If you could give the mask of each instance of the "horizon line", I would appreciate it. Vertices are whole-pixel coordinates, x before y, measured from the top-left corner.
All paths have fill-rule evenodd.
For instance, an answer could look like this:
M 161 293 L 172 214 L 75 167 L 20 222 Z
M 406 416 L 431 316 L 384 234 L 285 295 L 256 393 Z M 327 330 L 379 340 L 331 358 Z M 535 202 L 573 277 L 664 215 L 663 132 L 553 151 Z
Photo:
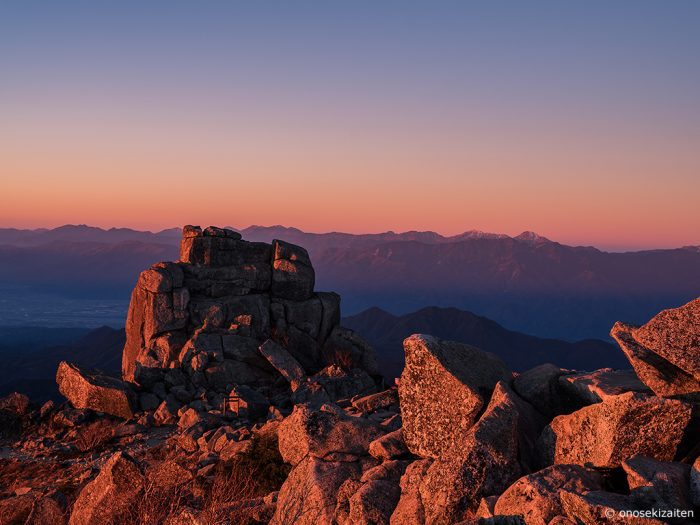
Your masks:
M 254 228 L 268 229 L 281 228 L 288 230 L 294 230 L 303 234 L 316 235 L 346 235 L 350 236 L 381 235 L 429 234 L 433 234 L 447 240 L 455 239 L 466 234 L 481 234 L 495 238 L 507 238 L 516 240 L 527 235 L 532 235 L 544 242 L 552 243 L 573 248 L 591 248 L 606 253 L 624 253 L 665 250 L 675 250 L 693 248 L 700 248 L 700 244 L 688 244 L 672 247 L 645 247 L 637 246 L 633 247 L 601 248 L 592 244 L 571 244 L 554 240 L 549 237 L 527 229 L 516 235 L 473 229 L 469 229 L 453 235 L 447 235 L 434 230 L 411 230 L 399 231 L 389 230 L 355 233 L 336 230 L 324 231 L 312 231 L 304 230 L 294 226 L 287 226 L 280 224 L 268 225 L 252 224 L 245 227 L 239 227 L 228 225 L 221 226 L 241 232 Z M 155 235 L 174 230 L 182 230 L 184 226 L 176 226 L 164 228 L 159 230 L 139 229 L 128 226 L 113 226 L 107 227 L 91 225 L 86 223 L 67 223 L 52 227 L 25 228 L 10 226 L 0 226 L 0 230 L 11 230 L 28 232 L 53 231 L 67 227 L 95 229 L 106 232 L 116 230 L 127 230 L 135 232 Z

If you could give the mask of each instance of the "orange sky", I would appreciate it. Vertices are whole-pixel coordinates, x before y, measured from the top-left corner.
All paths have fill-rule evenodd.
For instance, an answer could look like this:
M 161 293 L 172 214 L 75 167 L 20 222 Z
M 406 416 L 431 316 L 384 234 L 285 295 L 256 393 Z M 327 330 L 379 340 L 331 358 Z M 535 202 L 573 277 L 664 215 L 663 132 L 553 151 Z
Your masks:
M 620 19 L 601 23 L 594 8 L 587 17 L 571 13 L 581 26 L 566 26 L 569 13 L 560 12 L 562 26 L 520 27 L 516 16 L 504 21 L 499 13 L 483 13 L 494 25 L 445 13 L 433 17 L 432 40 L 415 43 L 411 36 L 426 23 L 419 12 L 394 27 L 387 18 L 373 18 L 361 36 L 327 17 L 325 32 L 310 26 L 280 25 L 261 47 L 245 48 L 265 25 L 251 13 L 251 29 L 232 33 L 216 25 L 217 13 L 200 17 L 208 29 L 186 33 L 189 12 L 163 22 L 159 35 L 152 34 L 156 13 L 121 19 L 89 12 L 91 26 L 65 17 L 47 29 L 20 8 L 0 30 L 0 54 L 9 72 L 0 84 L 0 175 L 2 179 L 0 227 L 51 227 L 69 223 L 159 229 L 190 223 L 238 226 L 282 224 L 307 230 L 360 232 L 430 230 L 449 235 L 472 229 L 515 234 L 527 229 L 566 243 L 615 248 L 662 247 L 700 244 L 700 133 L 697 62 L 688 49 L 688 39 L 700 40 L 682 22 L 685 15 L 638 19 L 619 12 Z M 585 42 L 593 25 L 599 32 L 596 42 Z M 473 51 L 477 45 L 491 46 L 486 54 Z M 120 40 L 127 28 L 135 43 Z

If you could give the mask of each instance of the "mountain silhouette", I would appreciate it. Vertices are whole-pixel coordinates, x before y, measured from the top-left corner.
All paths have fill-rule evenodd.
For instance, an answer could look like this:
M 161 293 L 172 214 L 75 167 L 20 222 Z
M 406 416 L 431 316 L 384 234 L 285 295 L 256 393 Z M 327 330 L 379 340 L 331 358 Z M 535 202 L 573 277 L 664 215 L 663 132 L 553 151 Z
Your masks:
M 547 362 L 553 362 L 565 368 L 587 370 L 607 367 L 628 368 L 629 364 L 614 345 L 600 340 L 590 339 L 572 343 L 554 339 L 544 339 L 508 330 L 492 320 L 454 308 L 427 307 L 415 312 L 399 316 L 393 315 L 379 308 L 374 307 L 342 320 L 343 325 L 355 330 L 376 349 L 382 372 L 388 377 L 398 377 L 404 365 L 403 339 L 414 333 L 430 334 L 442 339 L 463 342 L 494 353 L 503 359 L 513 370 L 522 371 Z
M 471 311 L 523 333 L 572 341 L 588 338 L 607 339 L 611 325 L 617 320 L 641 324 L 661 309 L 679 306 L 700 294 L 700 249 L 696 247 L 616 253 L 589 247 L 574 247 L 555 242 L 530 231 L 514 236 L 471 231 L 448 237 L 432 232 L 388 232 L 375 234 L 311 233 L 282 226 L 253 226 L 240 230 L 246 240 L 270 242 L 275 237 L 307 247 L 315 267 L 318 289 L 337 290 L 343 298 L 343 313 L 350 316 L 374 305 L 398 315 L 428 306 L 451 307 Z M 140 270 L 156 261 L 178 259 L 178 229 L 170 229 L 155 233 L 124 229 L 103 229 L 86 226 L 66 226 L 50 230 L 0 229 L 0 288 L 17 288 L 82 297 L 121 299 L 125 305 Z

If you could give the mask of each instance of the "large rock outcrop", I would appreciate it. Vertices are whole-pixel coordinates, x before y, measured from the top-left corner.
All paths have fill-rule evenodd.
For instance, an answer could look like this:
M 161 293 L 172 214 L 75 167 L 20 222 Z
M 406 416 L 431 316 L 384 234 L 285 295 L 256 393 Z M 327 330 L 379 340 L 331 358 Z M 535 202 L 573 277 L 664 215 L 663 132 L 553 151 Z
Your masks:
M 104 375 L 98 372 L 84 369 L 64 361 L 59 364 L 56 379 L 59 390 L 70 402 L 74 407 L 79 409 L 88 408 L 126 419 L 132 418 L 137 403 L 135 395 L 130 385 L 118 379 Z
M 688 510 L 692 509 L 690 489 L 690 479 L 691 465 L 675 462 L 663 462 L 642 456 L 634 456 L 625 460 L 622 465 L 627 477 L 632 499 L 637 503 L 661 509 L 683 509 Z
M 349 499 L 348 525 L 388 525 L 392 514 L 397 504 L 401 494 L 400 479 L 409 463 L 408 461 L 390 460 L 366 471 L 359 481 L 359 487 Z
M 658 395 L 664 397 L 687 396 L 700 400 L 700 297 L 681 307 L 662 311 L 643 326 L 635 327 L 618 321 L 611 330 L 611 335 L 618 343 L 641 380 Z
M 580 403 L 588 405 L 602 401 L 611 397 L 629 392 L 652 393 L 637 377 L 633 370 L 615 370 L 606 368 L 594 371 L 560 376 L 559 382 L 563 389 L 570 395 L 577 399 Z
M 506 516 L 521 515 L 527 524 L 546 525 L 555 517 L 562 514 L 563 510 L 559 496 L 560 491 L 565 490 L 581 493 L 593 490 L 602 490 L 604 482 L 603 476 L 599 473 L 578 465 L 554 465 L 538 472 L 520 478 L 498 497 L 493 514 Z
M 435 460 L 427 470 L 420 486 L 420 493 L 425 512 L 425 523 L 433 525 L 449 525 L 468 518 L 475 518 L 474 513 L 482 497 L 499 494 L 521 475 L 522 471 L 519 461 L 520 437 L 527 430 L 523 426 L 523 413 L 515 394 L 502 382 L 497 385 L 484 413 L 475 425 L 463 435 L 457 435 L 452 448 Z
M 425 508 L 421 498 L 421 493 L 420 491 L 421 483 L 434 460 L 428 459 L 422 459 L 411 463 L 406 469 L 404 474 L 401 478 L 399 485 L 400 489 L 400 498 L 390 518 L 390 525 L 408 525 L 423 524 L 425 521 Z
M 105 462 L 96 478 L 86 485 L 81 491 L 74 505 L 68 525 L 109 525 L 116 522 L 127 515 L 140 496 L 144 486 L 144 477 L 140 467 L 131 457 L 119 451 Z
M 370 444 L 385 433 L 378 425 L 366 419 L 346 416 L 342 411 L 314 410 L 306 405 L 297 405 L 292 414 L 281 423 L 278 434 L 280 452 L 284 460 L 293 465 L 300 463 L 307 455 L 328 461 L 354 461 L 360 456 L 368 454 Z
M 633 392 L 609 397 L 604 401 L 583 408 L 569 415 L 562 415 L 555 418 L 542 434 L 541 443 L 544 464 L 590 464 L 600 467 L 618 467 L 623 460 L 636 454 L 643 455 L 662 461 L 672 461 L 691 418 L 691 406 L 680 401 L 655 397 Z
M 354 462 L 328 462 L 309 456 L 295 466 L 280 490 L 275 513 L 269 525 L 285 525 L 290 524 L 311 525 L 332 524 L 335 511 L 338 492 L 341 486 L 346 480 L 360 477 L 361 473 L 360 466 Z
M 469 430 L 488 401 L 497 382 L 510 379 L 511 374 L 502 361 L 494 355 L 464 344 L 440 340 L 432 336 L 416 334 L 404 340 L 405 366 L 399 382 L 399 393 L 404 439 L 410 451 L 421 457 L 437 458 L 452 448 L 457 437 Z
M 258 386 L 272 383 L 281 373 L 295 389 L 309 376 L 330 365 L 341 365 L 348 369 L 357 368 L 377 373 L 373 350 L 351 332 L 340 328 L 340 299 L 338 294 L 313 291 L 315 279 L 313 267 L 305 249 L 276 239 L 271 244 L 244 241 L 238 232 L 222 228 L 186 226 L 183 231 L 179 261 L 158 263 L 141 273 L 132 295 L 126 326 L 127 340 L 123 351 L 122 374 L 124 379 L 147 389 L 160 382 L 168 384 L 166 376 L 173 369 L 184 371 L 186 385 L 227 394 L 234 384 Z M 350 333 L 338 344 L 339 334 Z

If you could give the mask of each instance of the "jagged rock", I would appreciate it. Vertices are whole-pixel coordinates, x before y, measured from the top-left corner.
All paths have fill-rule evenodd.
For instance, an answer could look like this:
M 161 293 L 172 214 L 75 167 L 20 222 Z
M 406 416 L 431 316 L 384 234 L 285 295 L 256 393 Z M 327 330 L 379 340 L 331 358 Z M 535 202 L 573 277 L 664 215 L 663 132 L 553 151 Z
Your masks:
M 291 415 L 281 422 L 278 433 L 279 449 L 284 461 L 296 465 L 307 456 L 328 460 L 355 461 L 358 457 L 368 455 L 369 444 L 384 433 L 381 427 L 367 420 L 343 415 L 342 411 L 332 412 L 325 410 L 314 410 L 307 405 L 297 405 Z
M 381 460 L 388 460 L 403 457 L 409 454 L 408 448 L 406 446 L 403 437 L 403 433 L 401 428 L 378 438 L 370 443 L 369 448 L 370 455 Z
M 473 518 L 481 498 L 500 493 L 521 475 L 521 468 L 518 462 L 520 416 L 515 394 L 501 381 L 497 386 L 486 410 L 477 423 L 462 436 L 458 436 L 451 449 L 441 455 L 428 469 L 420 485 L 420 494 L 425 510 L 426 524 L 451 524 L 467 518 Z
M 335 511 L 338 492 L 342 484 L 349 478 L 359 478 L 361 473 L 360 465 L 356 462 L 340 462 L 324 461 L 315 457 L 307 456 L 293 468 L 279 492 L 275 513 L 269 525 L 317 525 L 332 522 Z
M 390 525 L 413 525 L 425 523 L 425 509 L 421 497 L 420 488 L 422 481 L 433 461 L 432 459 L 425 459 L 415 461 L 408 465 L 400 481 L 400 486 L 401 492 L 399 500 L 390 519 Z
M 333 518 L 333 524 L 346 525 L 350 523 L 350 498 L 359 490 L 362 485 L 361 481 L 355 477 L 344 480 L 338 490 L 336 498 L 336 505 Z
M 26 395 L 16 392 L 14 392 L 0 399 L 0 410 L 3 410 L 11 412 L 19 416 L 23 416 L 27 414 L 30 402 L 28 397 Z
M 285 332 L 275 332 L 276 340 L 284 345 L 289 352 L 303 367 L 309 374 L 316 372 L 323 364 L 321 357 L 319 345 L 316 340 L 304 332 L 293 326 L 288 326 Z
M 518 375 L 513 379 L 512 387 L 517 394 L 530 403 L 539 411 L 550 418 L 568 411 L 572 404 L 567 395 L 563 392 L 558 379 L 570 371 L 558 367 L 552 364 L 546 363 L 533 368 Z
M 619 322 L 614 325 L 610 333 L 618 343 L 635 370 L 639 378 L 658 395 L 663 397 L 682 396 L 689 396 L 700 399 L 700 297 L 679 308 L 664 310 L 643 326 L 636 327 Z
M 681 401 L 666 399 L 630 392 L 625 394 L 609 397 L 605 401 L 585 407 L 571 414 L 556 417 L 542 434 L 540 444 L 544 464 L 559 463 L 590 464 L 601 467 L 617 467 L 623 460 L 636 454 L 648 456 L 661 461 L 672 461 L 691 416 L 691 407 Z
M 265 381 L 266 374 L 258 368 L 239 361 L 224 359 L 223 361 L 207 365 L 204 370 L 205 384 L 210 389 L 219 392 L 226 392 L 232 384 L 258 384 Z
M 178 427 L 181 431 L 189 428 L 195 425 L 202 423 L 203 420 L 201 414 L 192 408 L 189 408 L 183 412 L 178 421 Z
M 70 402 L 76 408 L 83 409 L 87 408 L 127 419 L 133 417 L 134 408 L 137 404 L 135 394 L 129 384 L 118 379 L 93 371 L 82 369 L 75 365 L 62 361 L 59 365 L 56 377 L 59 390 Z
M 248 434 L 235 430 L 229 426 L 223 426 L 211 430 L 203 435 L 199 442 L 201 448 L 203 452 L 211 452 L 217 454 L 223 460 L 228 460 L 239 454 L 250 450 L 251 446 Z
M 45 419 L 55 411 L 56 405 L 53 400 L 48 400 L 40 407 L 39 411 L 39 415 L 41 419 Z
M 313 293 L 314 271 L 307 253 L 303 248 L 278 240 L 270 244 L 243 241 L 237 232 L 221 228 L 186 226 L 183 230 L 180 259 L 177 263 L 158 263 L 141 273 L 132 295 L 126 327 L 127 337 L 122 360 L 122 375 L 125 380 L 137 383 L 145 393 L 155 394 L 162 400 L 169 394 L 182 403 L 189 403 L 198 389 L 226 395 L 235 384 L 262 389 L 276 388 L 275 383 L 280 373 L 290 382 L 293 392 L 306 382 L 308 376 L 331 364 L 322 357 L 320 349 L 326 345 L 346 344 L 357 358 L 350 362 L 352 370 L 335 376 L 322 373 L 317 379 L 331 400 L 372 392 L 374 382 L 368 374 L 376 374 L 376 361 L 373 350 L 350 330 L 340 328 L 340 297 L 332 292 Z M 297 398 L 321 398 L 312 386 Z M 144 396 L 144 410 L 154 410 L 154 399 Z
M 368 470 L 363 474 L 360 480 L 361 485 L 349 500 L 349 523 L 355 525 L 389 525 L 390 519 L 401 495 L 400 479 L 410 462 L 404 461 L 390 460 L 378 466 Z
M 525 522 L 529 525 L 546 525 L 555 517 L 562 514 L 563 510 L 559 496 L 559 491 L 564 490 L 579 493 L 603 489 L 603 476 L 597 472 L 577 465 L 554 465 L 538 472 L 522 477 L 507 489 L 498 498 L 494 508 L 494 515 L 522 515 Z
M 558 379 L 563 388 L 586 404 L 597 403 L 610 397 L 628 392 L 652 393 L 638 378 L 633 370 L 615 370 L 607 368 L 594 371 L 562 376 Z
M 286 330 L 291 326 L 306 334 L 316 341 L 325 340 L 328 334 L 322 337 L 320 332 L 323 319 L 323 307 L 322 302 L 318 294 L 313 294 L 310 298 L 302 301 L 294 301 L 282 299 L 274 299 L 272 303 L 279 303 L 271 307 L 271 312 L 274 318 L 273 322 L 279 330 Z
M 315 280 L 315 274 L 308 253 L 304 248 L 279 240 L 272 240 L 273 253 L 272 268 L 272 281 L 271 288 L 273 295 L 280 298 L 300 301 L 308 299 L 313 291 Z
M 166 425 L 171 425 L 176 423 L 178 419 L 178 411 L 181 405 L 174 398 L 173 396 L 168 396 L 158 407 L 154 413 L 154 421 L 157 426 Z
M 245 363 L 272 372 L 274 369 L 261 355 L 258 350 L 259 345 L 259 341 L 253 337 L 240 335 L 239 333 L 224 333 L 211 335 L 218 335 L 221 339 L 223 357 Z
M 694 505 L 700 507 L 700 455 L 692 465 L 690 475 L 690 488 L 691 498 Z
M 358 395 L 364 395 L 376 392 L 376 385 L 373 379 L 369 376 L 365 370 L 357 368 L 346 370 L 336 365 L 330 365 L 309 378 L 311 382 L 319 383 L 324 389 L 332 401 L 351 398 Z
M 340 302 L 341 300 L 340 296 L 334 292 L 317 292 L 316 295 L 321 303 L 321 323 L 319 327 L 319 333 L 317 339 L 322 346 L 329 338 L 334 328 L 339 326 L 341 318 Z M 370 348 L 370 352 L 374 355 L 374 350 Z
M 297 389 L 292 393 L 292 403 L 295 405 L 306 404 L 318 408 L 325 404 L 331 403 L 332 402 L 330 397 L 324 388 L 320 383 L 307 381 L 308 382 L 301 383 Z
M 137 361 L 146 362 L 148 367 L 152 366 L 167 367 L 176 353 L 179 332 L 187 325 L 189 293 L 186 288 L 182 288 L 183 280 L 182 270 L 174 263 L 160 263 L 147 270 L 142 272 L 132 293 L 126 324 L 127 339 L 123 353 L 122 366 L 122 377 L 128 381 L 134 381 Z
M 375 375 L 379 373 L 376 355 L 372 347 L 353 331 L 347 328 L 339 326 L 335 326 L 332 330 L 321 350 L 321 352 L 324 362 L 328 365 L 339 365 L 346 369 L 361 368 L 371 375 Z
M 234 396 L 238 398 L 237 402 L 229 403 L 229 408 L 237 417 L 245 417 L 254 420 L 262 417 L 266 415 L 270 405 L 269 401 L 265 396 L 253 389 L 245 385 L 237 385 L 231 391 L 229 396 Z
M 67 428 L 73 428 L 81 425 L 91 419 L 92 413 L 89 409 L 75 409 L 64 405 L 62 408 L 54 413 L 52 419 L 52 423 Z
M 306 379 L 306 374 L 303 368 L 286 349 L 269 338 L 259 348 L 260 352 L 269 362 L 290 384 L 292 391 L 295 391 Z
M 620 515 L 621 511 L 646 510 L 634 504 L 629 496 L 614 493 L 599 491 L 590 491 L 584 494 L 578 494 L 570 491 L 562 490 L 560 494 L 561 503 L 564 510 L 564 514 L 576 523 L 593 524 L 627 525 L 631 524 L 638 525 L 663 525 L 664 521 L 651 518 L 645 518 Z
M 692 508 L 689 486 L 690 465 L 681 463 L 663 462 L 642 456 L 634 456 L 622 462 L 622 466 L 627 476 L 628 485 L 631 490 L 631 497 L 638 504 L 647 508 L 670 509 L 688 509 Z
M 482 498 L 476 511 L 475 516 L 477 519 L 493 517 L 495 512 L 495 506 L 498 499 L 498 495 L 488 496 L 489 497 Z
M 201 327 L 206 332 L 224 331 L 228 335 L 239 335 L 245 337 L 252 337 L 258 340 L 263 340 L 270 336 L 270 298 L 268 294 L 251 294 L 236 296 L 226 296 L 217 298 L 194 296 L 190 301 L 189 308 L 192 326 Z
M 131 508 L 139 498 L 144 485 L 144 477 L 140 466 L 128 455 L 122 452 L 117 452 L 105 462 L 96 478 L 86 485 L 81 491 L 73 507 L 69 522 L 70 525 L 108 525 L 112 523 Z
M 457 437 L 465 433 L 475 422 L 485 400 L 499 380 L 510 380 L 511 374 L 501 360 L 494 355 L 463 344 L 439 340 L 428 335 L 413 335 L 404 341 L 406 364 L 399 382 L 399 393 L 404 439 L 409 449 L 418 456 L 435 458 L 439 457 L 453 446 Z
M 208 269 L 217 269 L 227 267 L 234 267 L 243 269 L 247 264 L 265 263 L 270 264 L 270 246 L 264 243 L 256 243 L 241 241 L 240 235 L 235 232 L 224 236 L 210 235 L 206 230 L 201 232 L 191 230 L 187 232 L 183 231 L 183 237 L 180 247 L 180 262 L 186 263 L 195 267 L 204 267 Z M 215 284 L 232 282 L 242 288 L 248 288 L 234 279 L 222 279 L 210 278 Z M 236 288 L 227 291 L 232 292 Z
M 202 435 L 206 429 L 203 424 L 197 424 L 186 429 L 178 434 L 175 441 L 178 447 L 187 453 L 192 453 L 198 449 L 198 445 L 197 441 Z
M 64 525 L 67 521 L 65 511 L 56 500 L 50 497 L 39 497 L 34 503 L 31 511 L 23 525 Z
M 397 389 L 393 388 L 384 391 L 353 399 L 352 404 L 355 408 L 363 412 L 371 412 L 394 405 L 398 405 L 399 402 Z
M 499 383 L 494 391 L 494 395 L 498 392 L 505 395 L 512 401 L 515 406 L 518 418 L 518 460 L 523 472 L 531 472 L 537 469 L 539 464 L 538 441 L 543 429 L 547 426 L 549 419 L 544 416 L 539 412 L 528 402 L 524 400 L 509 388 L 506 383 Z

